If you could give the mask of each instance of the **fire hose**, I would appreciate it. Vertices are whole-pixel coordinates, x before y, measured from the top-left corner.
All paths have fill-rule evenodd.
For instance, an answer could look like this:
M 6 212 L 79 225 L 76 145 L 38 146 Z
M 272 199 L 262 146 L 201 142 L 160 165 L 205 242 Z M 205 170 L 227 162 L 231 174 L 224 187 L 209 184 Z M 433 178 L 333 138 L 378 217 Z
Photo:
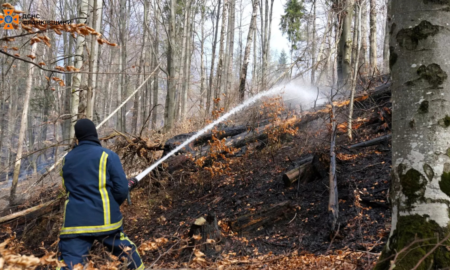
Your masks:
M 130 179 L 128 179 L 128 194 L 127 199 L 128 205 L 132 205 L 131 200 L 130 192 L 137 186 L 138 182 L 148 174 L 147 170 L 145 170 L 136 176 Z

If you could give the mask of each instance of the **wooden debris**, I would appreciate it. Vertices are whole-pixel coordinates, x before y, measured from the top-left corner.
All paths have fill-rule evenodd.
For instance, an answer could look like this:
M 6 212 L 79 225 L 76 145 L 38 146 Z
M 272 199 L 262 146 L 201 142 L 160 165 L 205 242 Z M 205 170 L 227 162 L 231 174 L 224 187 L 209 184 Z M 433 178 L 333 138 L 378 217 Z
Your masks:
M 299 181 L 303 183 L 310 182 L 322 178 L 326 176 L 326 171 L 325 167 L 320 160 L 319 155 L 312 155 L 300 161 L 298 167 L 295 168 L 285 173 L 282 178 L 285 185 L 287 187 L 291 186 L 295 182 Z
M 246 215 L 240 217 L 236 219 L 229 222 L 230 228 L 235 232 L 242 232 L 255 230 L 266 224 L 277 222 L 275 221 L 283 218 L 279 216 L 284 214 L 290 207 L 289 201 L 285 201 L 280 203 L 273 205 L 271 207 Z
M 55 199 L 48 202 L 29 208 L 25 210 L 21 211 L 2 217 L 0 217 L 0 224 L 1 224 L 15 220 L 24 217 L 29 220 L 33 218 L 36 218 L 45 214 L 51 211 L 56 207 L 60 207 L 59 206 L 58 202 L 60 201 L 59 199 Z
M 348 149 L 355 149 L 367 147 L 377 145 L 382 143 L 386 143 L 390 140 L 392 136 L 391 134 L 387 134 L 387 135 L 382 136 L 371 140 L 355 144 L 348 147 Z

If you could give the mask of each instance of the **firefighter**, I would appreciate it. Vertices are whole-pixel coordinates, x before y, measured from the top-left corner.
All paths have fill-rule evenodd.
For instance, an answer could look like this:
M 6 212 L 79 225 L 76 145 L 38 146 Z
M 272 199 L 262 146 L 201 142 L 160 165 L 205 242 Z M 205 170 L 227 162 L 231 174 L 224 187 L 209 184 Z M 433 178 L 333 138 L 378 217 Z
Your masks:
M 78 264 L 84 264 L 91 247 L 96 239 L 115 255 L 127 261 L 127 269 L 145 269 L 135 244 L 123 233 L 123 219 L 119 207 L 126 200 L 128 193 L 128 182 L 118 155 L 112 151 L 101 146 L 94 123 L 88 119 L 79 119 L 75 125 L 75 134 L 78 144 L 68 153 L 63 162 L 61 173 L 63 185 L 67 194 L 67 198 L 65 202 L 64 219 L 60 234 L 59 248 L 60 252 L 60 260 L 68 266 L 63 269 L 71 269 Z

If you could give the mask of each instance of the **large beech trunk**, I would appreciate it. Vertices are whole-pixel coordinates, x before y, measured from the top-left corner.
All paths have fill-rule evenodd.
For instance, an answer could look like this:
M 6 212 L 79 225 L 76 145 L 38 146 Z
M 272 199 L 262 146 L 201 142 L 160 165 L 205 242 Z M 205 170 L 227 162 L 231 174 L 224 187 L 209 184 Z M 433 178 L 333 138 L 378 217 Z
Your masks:
M 447 248 L 449 241 L 445 241 L 442 246 L 435 245 L 449 234 L 450 222 L 449 210 L 450 198 L 450 164 L 449 147 L 450 135 L 449 131 L 450 121 L 450 83 L 448 79 L 450 53 L 448 46 L 450 35 L 447 24 L 450 19 L 450 13 L 441 11 L 449 7 L 446 1 L 398 0 L 392 2 L 392 27 L 390 58 L 393 85 L 392 100 L 393 105 L 392 112 L 392 182 L 390 190 L 390 196 L 392 207 L 392 223 L 390 237 L 375 269 L 412 269 L 420 263 L 418 269 L 445 269 L 450 267 Z M 413 244 L 408 248 L 409 244 L 416 240 L 422 240 L 422 242 Z M 408 250 L 399 254 L 404 248 Z

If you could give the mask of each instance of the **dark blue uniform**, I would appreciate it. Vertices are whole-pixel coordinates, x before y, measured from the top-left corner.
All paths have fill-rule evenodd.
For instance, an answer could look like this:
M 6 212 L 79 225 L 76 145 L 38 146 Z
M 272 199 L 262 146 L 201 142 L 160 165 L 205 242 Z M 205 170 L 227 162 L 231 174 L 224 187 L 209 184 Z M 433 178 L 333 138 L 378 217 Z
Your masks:
M 61 173 L 68 197 L 65 203 L 64 219 L 60 234 L 60 249 L 62 258 L 69 269 L 79 263 L 83 263 L 94 241 L 97 240 L 107 246 L 114 255 L 128 258 L 129 269 L 145 269 L 135 246 L 122 231 L 123 221 L 119 206 L 126 200 L 128 193 L 128 183 L 119 158 L 113 151 L 104 148 L 96 142 L 90 141 L 82 141 L 65 157 Z M 124 253 L 122 247 L 128 247 L 132 249 Z

